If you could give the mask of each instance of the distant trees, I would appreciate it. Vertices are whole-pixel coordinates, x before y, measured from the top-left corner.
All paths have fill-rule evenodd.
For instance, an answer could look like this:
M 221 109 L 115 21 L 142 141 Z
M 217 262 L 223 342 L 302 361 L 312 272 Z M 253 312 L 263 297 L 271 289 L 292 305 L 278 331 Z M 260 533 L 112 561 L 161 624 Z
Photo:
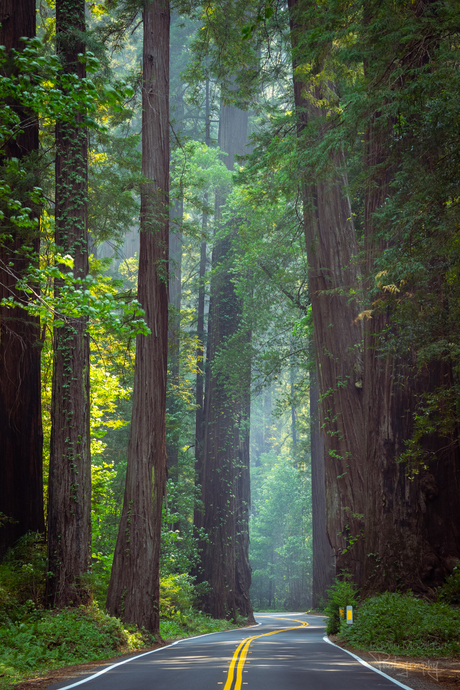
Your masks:
M 288 610 L 301 610 L 311 605 L 312 550 L 310 473 L 306 464 L 300 469 L 294 467 L 285 454 L 276 455 L 273 451 L 261 455 L 259 467 L 252 467 L 253 477 L 253 497 L 250 520 L 251 540 L 249 553 L 253 570 L 251 592 L 253 603 L 258 609 L 271 608 L 284 608 Z

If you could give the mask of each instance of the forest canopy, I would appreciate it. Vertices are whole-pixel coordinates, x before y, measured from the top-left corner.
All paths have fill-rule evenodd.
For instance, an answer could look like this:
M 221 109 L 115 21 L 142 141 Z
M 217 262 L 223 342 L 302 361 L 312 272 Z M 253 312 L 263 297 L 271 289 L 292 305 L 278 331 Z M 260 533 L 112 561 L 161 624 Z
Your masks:
M 97 601 L 111 614 L 159 635 L 159 619 L 168 607 L 160 587 L 181 587 L 200 610 L 216 618 L 253 620 L 253 607 L 293 610 L 318 605 L 335 577 L 350 577 L 365 595 L 398 590 L 430 595 L 452 574 L 460 557 L 459 511 L 460 191 L 460 6 L 453 0 L 239 2 L 224 0 L 212 3 L 121 0 L 26 0 L 19 5 L 10 0 L 0 30 L 0 435 L 2 442 L 0 501 L 0 559 L 25 535 L 38 532 L 46 546 L 39 606 L 62 608 Z

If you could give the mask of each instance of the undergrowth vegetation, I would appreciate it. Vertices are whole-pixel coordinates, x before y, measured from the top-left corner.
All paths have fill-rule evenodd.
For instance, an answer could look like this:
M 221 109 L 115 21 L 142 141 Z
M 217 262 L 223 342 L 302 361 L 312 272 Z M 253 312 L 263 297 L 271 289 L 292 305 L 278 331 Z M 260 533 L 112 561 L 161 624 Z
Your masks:
M 460 656 L 460 571 L 457 567 L 443 586 L 437 591 L 436 601 L 426 600 L 415 596 L 411 593 L 387 592 L 374 596 L 359 602 L 356 590 L 349 581 L 337 581 L 330 590 L 325 611 L 329 617 L 327 625 L 328 634 L 338 634 L 340 639 L 359 649 L 371 650 L 399 655 L 449 657 Z M 348 626 L 345 619 L 340 619 L 339 608 L 354 605 L 354 623 Z
M 136 650 L 152 647 L 156 641 L 149 633 L 134 626 L 127 626 L 103 611 L 103 599 L 88 606 L 61 610 L 48 610 L 43 607 L 46 571 L 45 545 L 40 535 L 29 534 L 22 538 L 8 554 L 0 565 L 0 690 L 6 690 L 22 679 L 66 666 L 105 659 Z M 194 608 L 196 593 L 192 578 L 186 574 L 173 574 L 162 578 L 160 596 L 160 635 L 164 641 L 190 636 L 220 631 L 244 624 L 244 620 L 233 622 L 212 619 Z

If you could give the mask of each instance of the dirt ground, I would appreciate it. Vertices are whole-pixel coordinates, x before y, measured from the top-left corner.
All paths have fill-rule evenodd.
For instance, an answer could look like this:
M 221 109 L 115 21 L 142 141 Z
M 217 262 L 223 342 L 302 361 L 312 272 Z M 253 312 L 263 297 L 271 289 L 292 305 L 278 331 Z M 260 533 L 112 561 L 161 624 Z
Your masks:
M 356 655 L 374 667 L 403 684 L 415 690 L 460 690 L 460 658 L 410 657 L 386 654 L 381 652 L 370 652 L 356 649 L 342 643 L 334 636 L 330 636 L 331 641 Z
M 141 649 L 136 652 L 130 652 L 127 654 L 118 656 L 108 659 L 85 663 L 52 670 L 29 679 L 20 681 L 19 683 L 13 686 L 16 690 L 41 690 L 54 683 L 74 679 L 84 674 L 96 672 L 105 666 L 117 663 L 128 657 L 133 656 L 159 648 L 164 645 L 157 644 L 151 647 L 146 647 Z

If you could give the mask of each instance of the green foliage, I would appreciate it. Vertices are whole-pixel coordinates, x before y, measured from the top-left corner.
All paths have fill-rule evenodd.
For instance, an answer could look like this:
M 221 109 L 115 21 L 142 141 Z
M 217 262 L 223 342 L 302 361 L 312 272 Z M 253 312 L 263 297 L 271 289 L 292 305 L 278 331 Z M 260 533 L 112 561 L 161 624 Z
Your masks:
M 21 622 L 11 623 L 0 629 L 0 688 L 5 688 L 25 676 L 77 663 L 102 659 L 152 643 L 152 638 L 138 631 L 125 629 L 119 620 L 111 617 L 101 611 L 96 604 L 85 607 L 81 606 L 77 609 L 69 609 L 57 612 L 38 610 L 32 605 L 28 617 Z
M 223 619 L 221 620 L 213 619 L 201 612 L 194 612 L 187 616 L 182 618 L 182 620 L 172 619 L 160 620 L 160 633 L 162 638 L 166 640 L 210 633 L 233 629 L 235 627 L 235 623 Z M 248 622 L 243 619 L 238 619 L 236 624 L 241 626 Z
M 352 645 L 362 649 L 371 649 L 389 653 L 406 655 L 455 656 L 460 653 L 460 612 L 443 603 L 433 603 L 418 599 L 410 594 L 392 593 L 388 592 L 366 600 L 355 614 L 353 625 L 341 624 L 340 637 Z
M 260 455 L 260 466 L 252 469 L 254 481 L 250 521 L 250 558 L 253 571 L 252 576 L 251 595 L 255 609 L 264 610 L 271 608 L 277 610 L 298 610 L 307 607 L 310 601 L 311 581 L 311 509 L 309 497 L 310 476 L 307 468 L 294 468 L 286 456 L 276 457 L 274 453 Z
M 327 601 L 324 608 L 325 614 L 329 617 L 326 626 L 326 630 L 327 634 L 336 634 L 339 632 L 341 625 L 339 610 L 341 608 L 345 609 L 349 605 L 355 607 L 357 603 L 357 593 L 356 586 L 350 581 L 349 577 L 344 577 L 343 581 L 336 579 L 334 585 L 327 590 Z
M 174 619 L 175 616 L 182 611 L 189 611 L 192 607 L 194 595 L 193 582 L 191 576 L 185 573 L 180 574 L 171 574 L 165 577 L 160 580 L 160 614 L 162 618 Z
M 457 565 L 450 576 L 449 576 L 439 592 L 439 599 L 444 602 L 450 605 L 460 606 L 460 569 Z
M 41 605 L 44 593 L 46 568 L 46 544 L 42 534 L 28 533 L 19 539 L 15 546 L 7 552 L 0 566 L 0 625 L 13 625 Z

